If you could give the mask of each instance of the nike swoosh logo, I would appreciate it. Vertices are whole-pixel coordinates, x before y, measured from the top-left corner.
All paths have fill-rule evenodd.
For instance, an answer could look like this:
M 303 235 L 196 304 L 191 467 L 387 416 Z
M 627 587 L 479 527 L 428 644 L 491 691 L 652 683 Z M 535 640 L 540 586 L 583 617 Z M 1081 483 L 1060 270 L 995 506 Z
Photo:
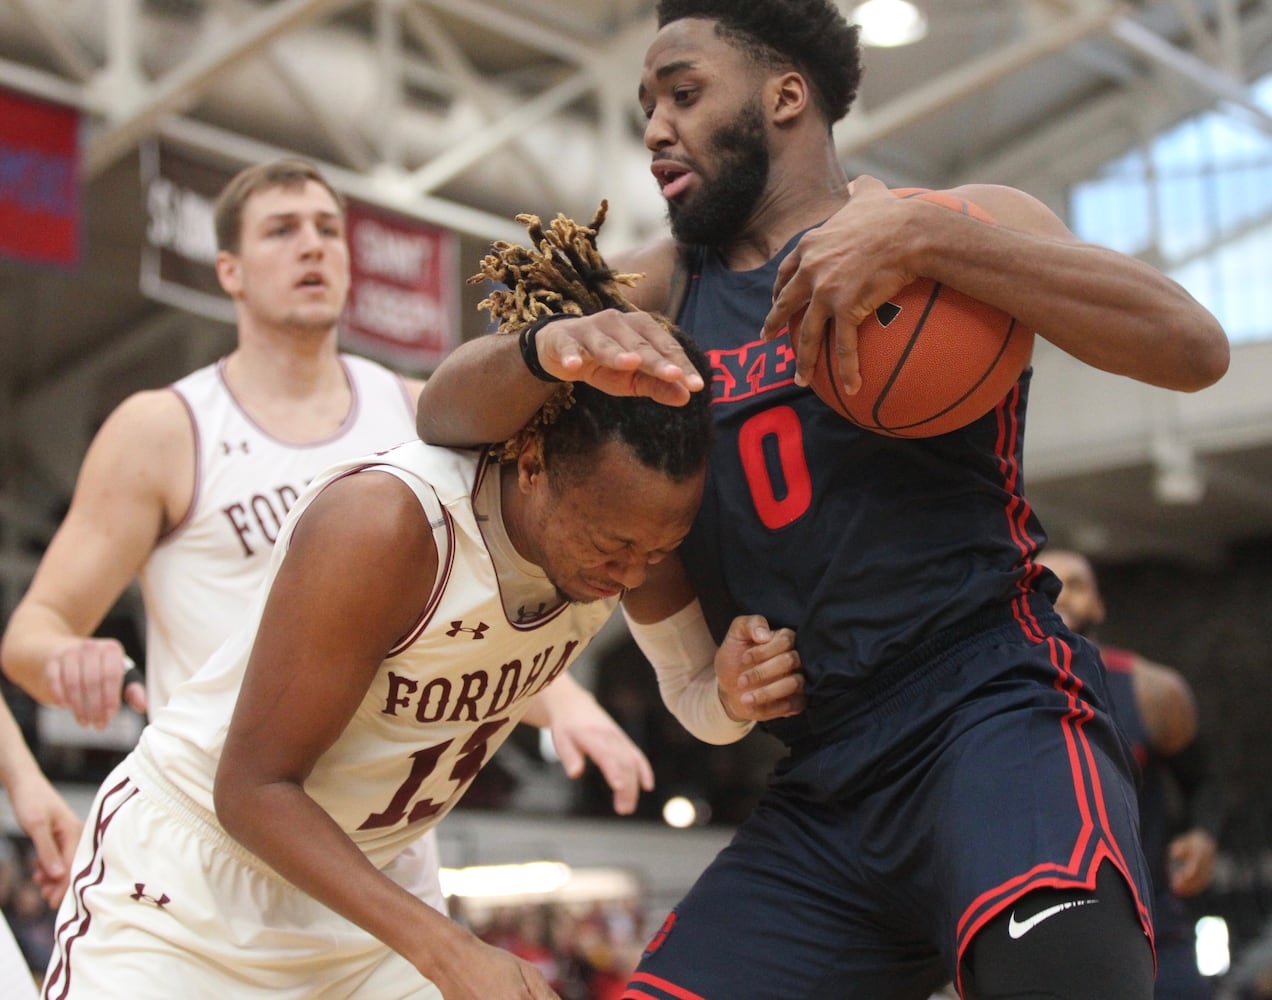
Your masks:
M 1049 907 L 1022 921 L 1017 921 L 1013 910 L 1009 921 L 1008 932 L 1010 937 L 1014 940 L 1022 937 L 1039 924 L 1053 916 L 1068 909 L 1097 902 L 1093 899 L 1068 901 Z

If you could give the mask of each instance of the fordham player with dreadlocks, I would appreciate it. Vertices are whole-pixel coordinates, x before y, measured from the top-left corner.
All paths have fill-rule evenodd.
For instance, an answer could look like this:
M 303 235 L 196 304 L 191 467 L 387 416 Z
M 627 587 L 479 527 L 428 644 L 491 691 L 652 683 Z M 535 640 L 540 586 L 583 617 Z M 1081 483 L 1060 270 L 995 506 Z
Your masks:
M 683 540 L 700 499 L 711 430 L 704 393 L 672 412 L 651 401 L 574 386 L 565 401 L 507 448 L 464 451 L 411 443 L 328 470 L 295 502 L 274 548 L 269 577 L 247 622 L 162 709 L 99 793 L 77 853 L 45 987 L 47 1000 L 196 997 L 347 997 L 470 1000 L 544 1000 L 555 996 L 538 970 L 446 919 L 387 876 L 383 868 L 449 811 L 534 699 L 574 662 L 629 588 L 634 587 Z M 568 266 L 553 228 L 545 254 L 504 247 L 497 257 L 509 262 L 510 297 L 493 296 L 492 309 L 515 333 L 546 294 L 534 285 Z M 738 620 L 718 664 L 725 673 L 788 674 L 797 667 L 792 636 L 752 616 Z M 578 274 L 587 289 L 611 283 L 608 270 Z M 568 292 L 553 300 L 557 309 L 591 308 Z M 746 706 L 730 705 L 737 720 L 748 717 Z M 518 608 L 543 608 L 527 619 Z

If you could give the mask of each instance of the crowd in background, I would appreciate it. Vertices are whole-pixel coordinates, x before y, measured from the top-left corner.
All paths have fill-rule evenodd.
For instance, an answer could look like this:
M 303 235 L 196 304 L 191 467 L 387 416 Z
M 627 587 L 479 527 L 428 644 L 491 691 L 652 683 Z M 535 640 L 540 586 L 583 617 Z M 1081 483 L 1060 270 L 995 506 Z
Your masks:
M 537 966 L 562 1000 L 618 1000 L 645 944 L 644 921 L 639 901 L 601 902 L 577 905 L 539 903 L 495 908 L 474 919 L 465 912 L 461 902 L 451 897 L 452 917 L 465 923 L 486 942 L 505 949 Z
M 54 929 L 54 914 L 45 902 L 32 878 L 33 868 L 30 842 L 24 837 L 13 835 L 0 836 L 0 910 L 33 973 L 39 975 L 46 967 L 53 947 Z

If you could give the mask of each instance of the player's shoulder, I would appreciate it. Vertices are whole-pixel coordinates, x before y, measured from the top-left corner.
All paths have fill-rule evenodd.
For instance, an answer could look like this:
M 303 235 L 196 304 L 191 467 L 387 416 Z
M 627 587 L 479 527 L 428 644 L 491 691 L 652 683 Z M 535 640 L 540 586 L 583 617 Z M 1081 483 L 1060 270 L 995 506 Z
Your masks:
M 94 436 L 80 470 L 77 492 L 99 490 L 112 483 L 126 483 L 134 494 L 160 498 L 169 510 L 169 516 L 182 507 L 183 497 L 178 495 L 192 476 L 195 436 L 192 421 L 186 406 L 171 388 L 140 391 L 128 396 L 112 411 Z
M 1198 721 L 1196 702 L 1191 688 L 1182 673 L 1174 668 L 1137 656 L 1135 663 L 1135 681 L 1136 695 L 1152 734 L 1154 744 L 1160 752 L 1168 755 L 1178 752 L 1195 738 Z
M 949 193 L 965 199 L 985 210 L 1000 224 L 1024 231 L 1056 236 L 1073 236 L 1058 215 L 1040 199 L 1018 188 L 999 184 L 970 183 L 950 189 Z
M 624 292 L 634 305 L 643 310 L 663 312 L 667 310 L 681 256 L 679 243 L 669 236 L 638 247 L 614 253 L 607 258 L 610 265 L 619 273 L 639 275 L 638 280 Z
M 1101 658 L 1107 670 L 1114 673 L 1125 674 L 1130 674 L 1134 672 L 1137 661 L 1141 658 L 1131 650 L 1119 647 L 1100 645 L 1100 652 Z
M 192 416 L 185 402 L 171 387 L 138 391 L 122 400 L 109 415 L 95 435 L 90 450 L 95 456 L 101 456 L 118 468 L 130 468 L 138 471 L 148 468 L 158 472 L 182 467 L 193 453 L 195 435 Z
M 188 406 L 173 387 L 135 391 L 119 403 L 102 426 L 102 432 L 135 435 L 134 440 L 149 441 L 161 440 L 188 430 L 190 426 L 190 418 Z
M 437 554 L 428 514 L 422 507 L 418 492 L 408 479 L 395 470 L 403 468 L 399 463 L 385 462 L 367 464 L 331 478 L 315 492 L 296 525 L 292 545 L 300 545 L 308 536 L 315 544 L 330 545 L 358 553 L 360 561 L 385 568 L 389 563 L 405 568 L 411 565 L 421 566 L 420 557 L 436 560 Z M 375 511 L 375 517 L 367 517 L 367 510 Z
M 1191 702 L 1193 697 L 1192 690 L 1183 674 L 1175 668 L 1137 656 L 1135 660 L 1135 669 L 1142 682 L 1150 685 L 1164 697 L 1175 700 Z

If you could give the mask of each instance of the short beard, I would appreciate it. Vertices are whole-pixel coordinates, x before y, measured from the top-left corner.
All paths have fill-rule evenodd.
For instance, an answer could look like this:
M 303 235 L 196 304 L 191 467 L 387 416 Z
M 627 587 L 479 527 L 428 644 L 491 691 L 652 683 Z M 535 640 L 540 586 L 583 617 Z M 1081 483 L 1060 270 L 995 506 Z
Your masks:
M 707 181 L 704 175 L 700 192 L 681 203 L 668 202 L 668 216 L 673 236 L 682 243 L 693 245 L 722 245 L 730 242 L 742 232 L 768 183 L 770 168 L 770 156 L 766 141 L 763 114 L 757 102 L 753 101 L 741 109 L 736 117 L 712 135 L 711 148 L 718 154 L 714 168 L 715 180 Z

